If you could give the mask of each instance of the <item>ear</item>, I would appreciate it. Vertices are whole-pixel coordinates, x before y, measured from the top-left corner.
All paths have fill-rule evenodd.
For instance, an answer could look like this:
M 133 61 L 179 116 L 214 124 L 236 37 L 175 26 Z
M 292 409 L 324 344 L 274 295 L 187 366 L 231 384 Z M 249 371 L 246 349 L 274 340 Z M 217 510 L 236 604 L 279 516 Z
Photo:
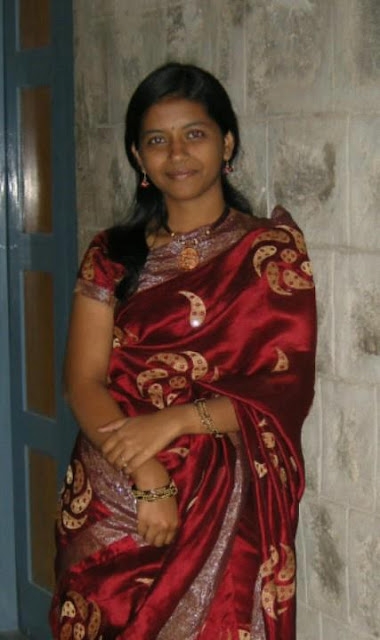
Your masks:
M 234 148 L 235 144 L 235 140 L 233 135 L 231 131 L 228 131 L 226 135 L 224 137 L 224 150 L 223 159 L 226 161 L 230 160 L 233 153 Z
M 142 161 L 139 153 L 134 143 L 131 146 L 131 150 L 141 170 L 144 171 L 144 169 Z

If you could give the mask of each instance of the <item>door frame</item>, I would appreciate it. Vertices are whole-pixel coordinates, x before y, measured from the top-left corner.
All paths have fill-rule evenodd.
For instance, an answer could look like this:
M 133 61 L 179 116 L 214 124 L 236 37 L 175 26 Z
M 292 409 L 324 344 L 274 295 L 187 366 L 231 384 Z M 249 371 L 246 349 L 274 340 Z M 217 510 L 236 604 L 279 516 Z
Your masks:
M 1 27 L 0 32 L 0 147 L 0 298 L 0 398 L 1 414 L 0 437 L 0 522 L 7 523 L 7 527 L 1 526 L 0 531 L 0 631 L 13 630 L 17 628 L 17 606 L 16 583 L 14 507 L 11 423 L 10 372 L 9 311 L 8 260 L 7 201 L 6 172 L 6 153 L 4 55 L 4 1 L 0 0 Z

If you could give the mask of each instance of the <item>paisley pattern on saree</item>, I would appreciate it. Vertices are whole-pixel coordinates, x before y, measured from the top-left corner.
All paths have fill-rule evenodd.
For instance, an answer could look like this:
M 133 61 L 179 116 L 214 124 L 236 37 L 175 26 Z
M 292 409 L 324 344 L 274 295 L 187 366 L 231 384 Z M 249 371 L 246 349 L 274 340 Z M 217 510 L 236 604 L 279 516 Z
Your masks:
M 139 339 L 137 335 L 132 332 L 132 331 L 125 327 L 122 329 L 115 325 L 113 332 L 113 348 L 115 349 L 119 348 L 119 349 L 129 345 L 138 343 Z
M 277 359 L 276 365 L 272 368 L 272 372 L 283 372 L 288 370 L 289 368 L 289 361 L 288 357 L 284 351 L 278 347 L 276 347 Z
M 270 557 L 260 566 L 260 574 L 262 578 L 266 578 L 269 580 L 263 584 L 261 597 L 262 605 L 266 615 L 275 620 L 288 609 L 289 603 L 294 597 L 295 593 L 295 556 L 294 552 L 290 546 L 284 544 L 280 544 L 281 550 L 277 549 L 273 546 L 270 547 Z M 280 550 L 285 558 L 281 560 Z
M 206 318 L 206 308 L 205 304 L 201 298 L 193 292 L 187 291 L 179 291 L 178 293 L 184 296 L 188 299 L 190 303 L 190 307 L 189 324 L 195 328 L 201 326 L 204 322 Z
M 154 406 L 161 409 L 172 404 L 180 395 L 182 390 L 191 388 L 193 381 L 206 380 L 211 381 L 216 380 L 219 374 L 216 366 L 211 373 L 206 358 L 200 353 L 195 351 L 187 350 L 179 353 L 167 352 L 161 352 L 154 355 L 146 360 L 146 364 L 151 365 L 157 364 L 159 365 L 145 370 L 138 374 L 136 382 L 139 392 L 142 397 L 149 397 Z
M 279 225 L 277 228 L 260 233 L 252 243 L 253 254 L 252 261 L 254 269 L 260 278 L 265 274 L 270 287 L 277 295 L 288 296 L 294 295 L 292 290 L 306 290 L 314 288 L 311 263 L 307 258 L 305 241 L 301 232 L 287 225 Z M 284 244 L 291 244 L 292 248 L 288 247 L 281 250 L 273 242 Z M 269 260 L 280 251 L 279 260 Z
M 101 623 L 101 614 L 100 609 L 96 602 L 90 600 L 86 600 L 81 594 L 75 591 L 68 591 L 60 612 L 60 617 L 62 624 L 60 631 L 59 640 L 103 640 L 103 636 L 99 634 Z
M 69 465 L 66 474 L 65 483 L 61 493 L 61 497 L 58 504 L 57 525 L 59 531 L 61 535 L 66 535 L 67 530 L 78 530 L 86 523 L 88 516 L 87 511 L 91 502 L 93 493 L 89 479 L 86 474 L 85 469 L 81 461 L 77 459 L 73 459 L 72 464 Z
M 89 281 L 94 280 L 95 275 L 94 256 L 98 251 L 95 246 L 88 251 L 82 264 L 81 273 L 83 279 Z
M 275 435 L 268 424 L 269 418 L 263 418 L 259 424 L 261 439 L 266 450 L 268 450 L 268 458 L 270 463 L 278 474 L 281 481 L 282 485 L 286 487 L 288 483 L 288 474 L 290 472 L 295 473 L 297 469 L 296 470 L 294 459 L 291 459 L 291 463 L 288 467 L 288 473 L 285 468 L 285 462 L 278 448 Z M 268 462 L 255 460 L 254 463 L 256 471 L 260 479 L 267 475 L 268 471 Z

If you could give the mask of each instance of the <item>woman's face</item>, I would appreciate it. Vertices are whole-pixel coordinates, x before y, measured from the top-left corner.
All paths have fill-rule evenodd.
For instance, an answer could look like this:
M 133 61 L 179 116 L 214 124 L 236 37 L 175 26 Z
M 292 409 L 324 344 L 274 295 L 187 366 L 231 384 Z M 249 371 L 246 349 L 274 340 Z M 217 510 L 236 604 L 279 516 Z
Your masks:
M 221 169 L 224 160 L 229 160 L 233 152 L 234 140 L 230 132 L 224 136 L 216 122 L 210 118 L 202 104 L 181 98 L 170 97 L 162 100 L 148 109 L 143 120 L 138 150 L 133 150 L 142 169 L 146 171 L 150 180 L 163 194 L 167 202 L 198 199 L 207 194 L 208 196 L 214 192 L 220 196 L 221 186 Z

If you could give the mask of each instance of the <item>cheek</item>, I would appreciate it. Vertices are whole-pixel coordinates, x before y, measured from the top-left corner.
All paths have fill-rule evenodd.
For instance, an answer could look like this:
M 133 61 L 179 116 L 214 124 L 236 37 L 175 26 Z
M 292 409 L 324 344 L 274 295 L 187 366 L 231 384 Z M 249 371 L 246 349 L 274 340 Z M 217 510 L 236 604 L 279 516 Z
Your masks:
M 156 171 L 159 169 L 163 162 L 163 158 L 161 154 L 157 153 L 150 153 L 143 156 L 142 157 L 142 162 L 144 167 L 147 172 L 152 171 L 150 172 Z

